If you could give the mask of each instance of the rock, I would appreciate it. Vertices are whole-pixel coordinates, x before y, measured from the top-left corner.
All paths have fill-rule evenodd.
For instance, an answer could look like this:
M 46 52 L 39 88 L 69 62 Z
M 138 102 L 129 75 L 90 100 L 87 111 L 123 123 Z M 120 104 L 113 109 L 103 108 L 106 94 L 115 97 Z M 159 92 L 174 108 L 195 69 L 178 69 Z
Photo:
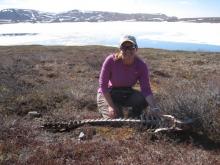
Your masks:
M 80 132 L 78 139 L 79 140 L 84 140 L 85 139 L 85 135 L 84 132 Z
M 41 117 L 42 115 L 36 111 L 30 111 L 29 113 L 28 111 L 28 116 L 35 118 Z

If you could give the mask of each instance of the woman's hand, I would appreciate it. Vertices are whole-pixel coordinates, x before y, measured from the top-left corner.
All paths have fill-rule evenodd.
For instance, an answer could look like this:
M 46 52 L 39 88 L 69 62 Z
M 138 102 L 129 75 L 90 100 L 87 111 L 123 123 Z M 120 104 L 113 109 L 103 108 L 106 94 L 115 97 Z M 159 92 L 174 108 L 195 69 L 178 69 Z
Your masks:
M 117 107 L 113 107 L 109 106 L 108 110 L 109 114 L 108 116 L 111 118 L 117 118 Z

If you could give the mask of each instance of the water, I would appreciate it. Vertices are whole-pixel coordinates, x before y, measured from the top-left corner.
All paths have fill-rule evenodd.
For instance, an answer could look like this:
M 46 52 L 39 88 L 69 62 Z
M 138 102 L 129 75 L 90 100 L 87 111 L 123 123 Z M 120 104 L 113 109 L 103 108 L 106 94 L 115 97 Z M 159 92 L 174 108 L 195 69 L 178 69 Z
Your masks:
M 118 44 L 120 37 L 126 34 L 136 35 L 139 46 L 143 48 L 159 48 L 173 50 L 206 51 L 216 51 L 220 52 L 220 24 L 210 23 L 197 23 L 175 22 L 92 22 L 77 22 L 73 23 L 34 23 L 2 24 L 0 26 L 0 45 L 95 45 L 118 46 Z

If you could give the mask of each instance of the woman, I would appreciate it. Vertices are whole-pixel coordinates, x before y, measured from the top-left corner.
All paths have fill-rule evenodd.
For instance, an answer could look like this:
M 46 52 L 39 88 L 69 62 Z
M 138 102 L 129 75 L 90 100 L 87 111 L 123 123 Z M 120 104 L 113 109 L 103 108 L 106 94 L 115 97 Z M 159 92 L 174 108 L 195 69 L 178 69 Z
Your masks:
M 122 109 L 124 107 L 133 107 L 128 113 L 128 117 L 140 117 L 144 108 L 149 104 L 152 115 L 158 115 L 160 112 L 158 107 L 156 106 L 151 89 L 149 81 L 149 75 L 147 66 L 137 55 L 138 46 L 136 40 L 134 36 L 126 35 L 121 39 L 120 44 L 120 50 L 118 53 L 110 55 L 106 58 L 102 66 L 99 81 L 99 87 L 97 97 L 97 103 L 99 111 L 104 118 L 123 118 L 124 116 Z M 141 92 L 132 88 L 137 82 L 139 80 Z

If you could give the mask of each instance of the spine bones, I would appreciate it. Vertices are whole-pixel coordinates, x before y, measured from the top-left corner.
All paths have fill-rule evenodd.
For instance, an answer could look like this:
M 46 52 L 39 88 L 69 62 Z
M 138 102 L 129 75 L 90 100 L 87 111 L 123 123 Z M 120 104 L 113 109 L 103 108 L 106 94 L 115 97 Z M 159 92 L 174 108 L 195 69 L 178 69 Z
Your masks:
M 122 118 L 116 119 L 103 119 L 105 118 L 98 119 L 94 119 L 76 120 L 72 120 L 68 122 L 48 122 L 43 125 L 42 128 L 50 130 L 53 130 L 57 132 L 61 132 L 71 130 L 77 128 L 86 124 L 93 125 L 119 125 L 134 124 L 138 124 L 145 127 L 149 130 L 154 130 L 154 132 L 158 132 L 172 130 L 184 130 L 188 128 L 189 124 L 191 124 L 192 120 L 183 121 L 175 119 L 173 116 L 169 115 L 163 115 L 160 117 L 146 116 L 142 116 L 141 119 L 126 119 Z

